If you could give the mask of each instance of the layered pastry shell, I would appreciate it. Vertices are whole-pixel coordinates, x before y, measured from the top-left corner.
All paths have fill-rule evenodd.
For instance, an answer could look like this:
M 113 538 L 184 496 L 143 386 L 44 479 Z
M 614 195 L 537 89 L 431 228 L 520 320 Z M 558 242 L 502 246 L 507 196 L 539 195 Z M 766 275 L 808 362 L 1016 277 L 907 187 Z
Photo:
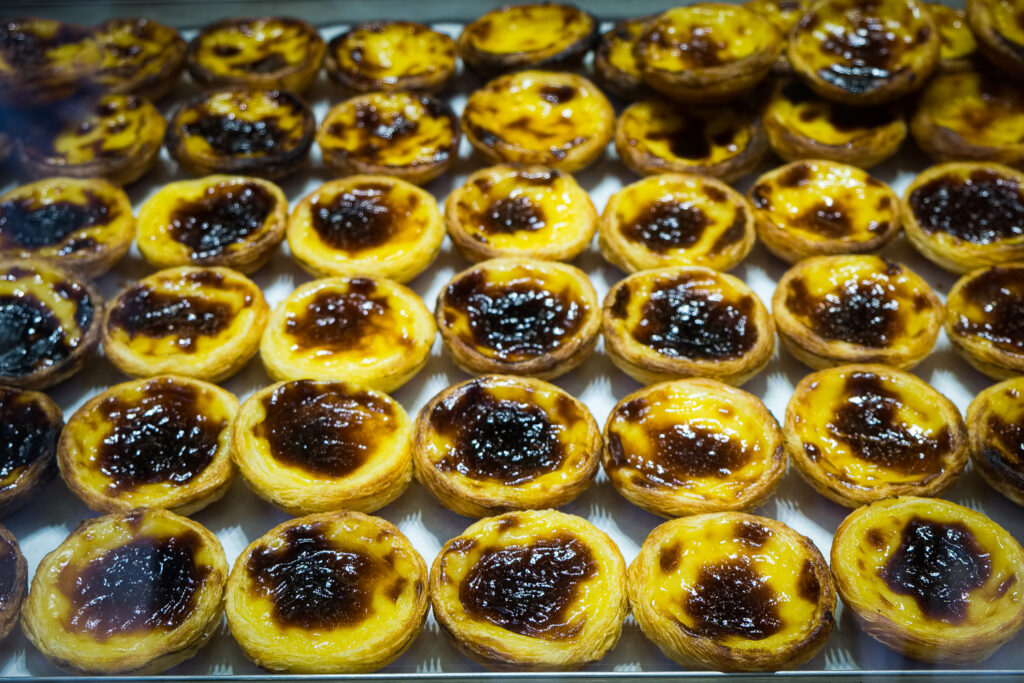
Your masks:
M 384 20 L 363 23 L 332 39 L 328 45 L 326 67 L 330 77 L 348 91 L 359 93 L 406 90 L 433 93 L 443 89 L 455 73 L 456 59 L 456 47 L 453 39 L 423 24 L 407 21 Z
M 27 592 L 27 563 L 13 534 L 6 527 L 0 526 L 0 587 L 0 642 L 7 638 L 17 625 L 23 602 Z
M 62 411 L 51 399 L 41 392 L 26 391 L 5 387 L 0 387 L 0 502 L 0 516 L 5 516 L 22 508 L 40 492 L 56 475 L 56 455 L 58 439 L 64 424 Z M 4 619 L 0 615 L 0 634 Z
M 1024 329 L 1020 326 L 1024 312 L 1024 263 L 1013 263 L 1005 265 L 976 270 L 960 278 L 950 290 L 947 300 L 945 330 L 956 351 L 979 371 L 997 380 L 1024 374 Z
M 128 17 L 111 19 L 96 26 L 92 34 L 103 54 L 102 61 L 92 79 L 100 90 L 111 93 L 134 94 L 152 101 L 158 101 L 165 97 L 178 82 L 184 63 L 187 44 L 174 28 L 150 19 Z
M 966 416 L 971 460 L 986 482 L 997 491 L 1019 506 L 1024 506 L 1024 431 L 1024 378 L 1014 377 L 987 388 L 977 395 L 969 405 Z

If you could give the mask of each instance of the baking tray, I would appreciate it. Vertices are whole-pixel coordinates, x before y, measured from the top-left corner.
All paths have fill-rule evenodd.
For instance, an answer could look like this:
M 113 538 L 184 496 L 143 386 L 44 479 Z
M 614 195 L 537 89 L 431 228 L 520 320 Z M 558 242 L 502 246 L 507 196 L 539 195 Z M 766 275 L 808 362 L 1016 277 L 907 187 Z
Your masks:
M 475 18 L 501 0 L 423 3 L 404 0 L 345 1 L 183 0 L 162 3 L 154 0 L 40 0 L 0 2 L 0 18 L 31 14 L 91 24 L 116 16 L 146 16 L 175 25 L 189 39 L 198 27 L 223 17 L 269 13 L 297 15 L 318 26 L 328 40 L 352 23 L 369 19 L 400 18 L 433 23 L 438 29 L 457 36 L 460 19 Z M 619 643 L 604 659 L 579 673 L 492 674 L 459 654 L 431 619 L 406 654 L 371 678 L 392 681 L 503 681 L 553 679 L 568 681 L 615 681 L 720 680 L 723 674 L 682 670 L 644 637 L 631 617 L 626 620 Z M 840 604 L 832 638 L 815 658 L 788 676 L 810 681 L 836 680 L 1013 679 L 1024 678 L 1024 634 L 1008 643 L 978 670 L 933 668 L 897 655 L 864 634 Z M 31 573 L 45 554 L 57 546 L 82 519 L 94 516 L 58 479 L 24 509 L 2 521 L 19 539 Z M 834 529 L 849 511 L 816 493 L 790 468 L 774 496 L 753 512 L 782 521 L 810 537 L 827 557 Z M 289 516 L 253 495 L 238 478 L 223 499 L 193 516 L 217 534 L 231 562 L 249 542 Z M 662 520 L 620 498 L 601 472 L 592 487 L 563 509 L 591 521 L 614 538 L 627 562 L 633 559 L 646 535 Z M 376 513 L 400 526 L 429 564 L 446 541 L 462 532 L 474 520 L 451 513 L 415 482 L 400 499 Z M 223 624 L 208 645 L 191 660 L 152 680 L 358 680 L 366 676 L 267 676 L 246 659 Z M 581 399 L 601 424 L 616 401 L 641 386 L 613 366 L 600 343 L 594 353 L 577 369 L 554 382 Z M 976 393 L 992 383 L 955 354 L 943 333 L 930 356 L 913 371 L 951 399 L 962 412 Z M 981 511 L 1024 540 L 1024 517 L 1019 509 L 988 486 L 971 465 L 945 498 Z M 811 371 L 779 348 L 767 368 L 743 387 L 761 398 L 780 421 L 795 384 Z M 445 356 L 438 336 L 425 369 L 393 395 L 412 415 L 441 389 L 469 377 Z M 72 379 L 48 391 L 68 415 L 91 396 L 127 378 L 99 355 Z M 58 680 L 62 677 L 17 630 L 0 647 L 0 676 Z M 602 159 L 576 176 L 601 211 L 612 192 L 637 179 L 617 158 L 611 145 Z M 310 277 L 291 260 L 285 243 L 267 266 L 253 276 L 273 306 Z M 730 272 L 747 282 L 766 304 L 786 266 L 758 244 L 747 259 Z M 432 307 L 439 289 L 455 272 L 469 266 L 447 239 L 436 263 L 409 285 Z M 886 257 L 906 263 L 923 276 L 943 300 L 956 278 L 925 260 L 901 236 L 882 252 Z M 899 157 L 872 172 L 900 192 L 927 161 L 909 142 Z M 471 172 L 486 165 L 465 140 L 452 172 L 426 186 L 439 202 Z M 135 208 L 164 183 L 186 177 L 164 151 L 156 167 L 128 191 Z M 576 2 L 605 21 L 659 12 L 674 2 Z M 134 247 L 121 264 L 98 283 L 107 297 L 152 271 Z M 602 260 L 595 243 L 573 262 L 588 273 L 600 297 L 625 274 Z M 329 178 L 314 148 L 310 165 L 281 184 L 292 204 Z M 257 357 L 223 386 L 243 399 L 271 382 Z M 318 119 L 344 96 L 322 75 L 307 94 Z M 445 96 L 459 113 L 467 96 L 480 82 L 462 73 Z M 161 107 L 167 114 L 196 90 L 186 79 Z M 15 165 L 0 166 L 0 192 L 20 183 Z M 735 186 L 743 192 L 757 174 L 782 162 L 774 158 Z M 770 679 L 772 674 L 730 674 L 729 680 L 752 681 Z

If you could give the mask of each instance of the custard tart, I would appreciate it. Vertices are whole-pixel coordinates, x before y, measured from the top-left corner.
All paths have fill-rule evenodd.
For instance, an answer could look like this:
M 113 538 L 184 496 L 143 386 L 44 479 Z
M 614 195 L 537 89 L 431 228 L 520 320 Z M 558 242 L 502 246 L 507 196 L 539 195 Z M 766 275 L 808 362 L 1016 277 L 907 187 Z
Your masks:
M 13 534 L 4 527 L 0 525 L 0 643 L 10 635 L 18 621 L 25 596 L 27 592 L 27 563 Z
M 136 181 L 153 167 L 163 142 L 167 124 L 163 117 L 152 103 L 136 95 L 108 94 L 78 106 L 70 105 L 51 122 L 30 133 L 18 147 L 19 162 L 31 177 L 64 176 L 79 178 L 102 177 L 123 186 Z
M 59 264 L 88 277 L 94 277 L 109 271 L 128 250 L 134 237 L 135 225 L 130 201 L 125 192 L 110 182 L 100 179 L 58 178 L 45 179 L 15 188 L 0 197 L 0 256 L 7 258 L 35 258 Z
M 628 101 L 640 99 L 649 93 L 649 89 L 643 81 L 642 73 L 634 51 L 636 44 L 651 16 L 628 19 L 618 22 L 608 31 L 602 35 L 594 51 L 594 70 L 597 80 L 604 89 L 619 98 Z
M 992 68 L 984 66 L 959 72 L 940 74 L 932 80 L 919 97 L 916 110 L 911 121 L 911 132 L 919 147 L 935 162 L 974 160 L 996 162 L 1017 166 L 1024 165 L 1024 92 L 1019 85 Z
M 842 505 L 854 507 L 895 495 L 938 496 L 953 485 L 966 464 L 968 447 L 964 422 L 953 403 L 925 382 L 906 372 L 880 365 L 855 364 L 821 370 L 801 380 L 787 406 L 784 433 L 786 448 L 791 459 L 803 478 L 823 495 Z
M 590 353 L 597 341 L 600 327 L 600 306 L 592 284 L 582 271 L 567 264 L 527 259 L 502 258 L 482 262 L 453 276 L 438 295 L 435 312 L 444 345 L 457 365 L 471 374 L 503 373 L 549 379 L 559 376 L 578 366 Z
M 591 164 L 603 153 L 613 134 L 614 112 L 606 97 L 593 83 L 578 74 L 541 71 L 523 71 L 496 78 L 469 96 L 462 114 L 462 126 L 469 141 L 481 156 L 490 163 L 511 162 L 546 165 L 567 172 L 576 172 Z
M 908 131 L 907 123 L 898 105 L 885 105 L 855 108 L 823 99 L 798 79 L 788 78 L 779 82 L 774 88 L 765 106 L 762 119 L 767 138 L 773 151 L 784 160 L 823 159 L 854 165 L 866 169 L 881 163 L 895 154 L 904 142 Z
M 426 563 L 399 529 L 387 521 L 356 512 L 342 511 L 311 515 L 282 523 L 249 545 L 236 560 L 226 589 L 225 610 L 230 631 L 248 658 L 264 670 L 274 673 L 312 674 L 373 672 L 397 658 L 419 635 L 428 611 Z
M 894 651 L 920 661 L 958 665 L 982 662 L 1018 632 L 1024 622 L 1024 590 L 1018 577 L 1024 575 L 1024 552 L 1012 535 L 980 512 L 940 499 L 907 496 L 885 499 L 854 510 L 837 528 L 831 551 L 831 569 L 845 607 L 850 610 L 866 633 Z
M 452 38 L 423 24 L 407 21 L 373 21 L 358 25 L 331 40 L 327 50 L 326 65 L 329 76 L 347 90 L 360 93 L 406 90 L 433 93 L 445 87 L 455 73 L 456 59 L 456 46 Z
M 643 633 L 666 655 L 683 666 L 729 671 L 770 671 L 795 668 L 812 658 L 825 645 L 833 630 L 837 591 L 825 560 L 812 541 L 779 521 L 738 512 L 718 512 L 667 521 L 651 531 L 628 570 L 628 594 L 634 617 Z
M 79 371 L 100 340 L 99 318 L 103 310 L 103 301 L 96 287 L 71 272 L 38 259 L 20 258 L 0 258 L 0 384 L 18 388 L 39 389 L 55 385 Z
M 144 278 L 119 293 L 108 305 L 103 322 L 103 348 L 108 359 L 125 374 L 141 377 L 176 374 L 217 383 L 237 373 L 256 352 L 269 314 L 269 308 L 259 287 L 240 273 L 221 267 L 186 267 L 163 270 Z
M 604 258 L 627 272 L 678 265 L 697 265 L 725 271 L 737 265 L 752 249 L 755 239 L 753 212 L 743 196 L 720 180 L 695 174 L 667 173 L 650 177 L 627 186 L 609 198 L 599 223 L 599 245 Z
M 1021 4 L 1013 0 L 967 0 L 966 5 L 967 19 L 971 30 L 976 38 L 981 53 L 1001 71 L 1019 80 L 1024 79 L 1024 28 L 1021 21 Z
M 285 234 L 288 215 L 288 202 L 282 190 L 272 182 L 253 177 L 214 175 L 198 179 L 168 183 L 151 196 L 140 209 L 137 224 L 137 246 L 149 265 L 160 269 L 193 264 L 203 266 L 226 266 L 247 274 L 262 268 L 276 251 Z
M 599 26 L 595 17 L 575 6 L 544 2 L 539 3 L 504 6 L 487 13 L 465 26 L 457 41 L 458 52 L 466 66 L 473 71 L 487 77 L 503 72 L 532 68 L 573 69 L 580 66 L 584 57 L 597 40 Z
M 64 424 L 63 416 L 59 407 L 43 393 L 0 387 L 0 515 L 9 514 L 25 506 L 56 474 L 56 455 L 57 441 Z M 0 607 L 0 635 L 5 622 Z M 0 588 L 0 603 L 4 599 Z M 0 555 L 0 568 L 4 562 Z M 0 576 L 0 587 L 4 580 Z
M 88 83 L 102 62 L 102 51 L 86 27 L 53 20 L 34 17 L 19 17 L 0 20 L 0 104 L 15 107 L 28 107 L 45 106 L 70 97 Z
M 93 38 L 98 44 L 103 56 L 98 68 L 92 78 L 97 87 L 103 91 L 112 93 L 133 94 L 155 101 L 164 98 L 178 82 L 184 63 L 187 44 L 174 28 L 146 18 L 115 18 L 101 24 L 93 29 Z
M 1024 506 L 1024 377 L 1014 377 L 987 388 L 976 396 L 969 406 L 967 412 L 967 424 L 971 460 L 988 484 L 1019 506 Z
M 975 162 L 950 162 L 928 168 L 915 178 L 904 191 L 901 210 L 904 229 L 910 241 L 925 257 L 950 271 L 964 273 L 980 267 L 998 265 L 1024 260 L 1024 172 L 1000 164 Z
M 26 636 L 53 665 L 73 673 L 97 675 L 147 675 L 160 673 L 194 656 L 220 627 L 223 591 L 229 571 L 221 544 L 213 533 L 194 521 L 161 509 L 142 509 L 85 520 L 53 551 L 44 557 L 35 573 L 22 611 L 21 626 Z
M 775 344 L 775 329 L 771 315 L 754 292 L 736 277 L 701 266 L 684 266 L 637 272 L 614 285 L 604 300 L 602 326 L 606 350 L 615 365 L 639 382 L 647 384 L 694 376 L 711 378 L 739 386 L 762 370 L 771 358 Z
M 1013 263 L 979 270 L 969 273 L 956 282 L 948 295 L 945 325 L 946 332 L 955 349 L 979 371 L 995 379 L 1004 379 L 1024 373 L 1024 263 Z
M 430 596 L 436 621 L 458 649 L 475 661 L 493 670 L 573 670 L 600 660 L 618 641 L 627 609 L 625 563 L 617 547 L 606 534 L 582 518 L 552 510 L 511 512 L 477 521 L 457 537 L 446 542 L 430 570 Z
M 316 78 L 324 58 L 326 46 L 316 29 L 307 23 L 295 18 L 257 17 L 253 18 L 228 18 L 205 27 L 188 45 L 187 66 L 194 81 L 206 88 L 235 87 L 257 89 L 280 89 L 302 94 Z
M 531 378 L 491 375 L 456 384 L 435 395 L 421 410 L 416 421 L 413 457 L 417 479 L 445 506 L 462 515 L 482 517 L 512 510 L 555 508 L 572 501 L 590 485 L 597 472 L 601 445 L 599 427 L 585 405 L 557 386 Z
M 445 225 L 454 245 L 462 255 L 474 261 L 503 257 L 521 257 L 538 259 L 571 261 L 589 246 L 597 226 L 597 212 L 590 198 L 571 175 L 545 166 L 533 165 L 503 164 L 479 170 L 470 175 L 462 186 L 452 191 L 445 203 Z
M 819 369 L 846 363 L 880 363 L 902 369 L 912 368 L 931 352 L 942 324 L 944 305 L 922 278 L 902 264 L 887 261 L 873 255 L 814 256 L 803 260 L 786 272 L 779 282 L 772 299 L 772 307 L 780 338 L 786 349 L 798 359 L 812 368 Z
M 300 201 L 288 220 L 287 237 L 292 256 L 301 267 L 315 276 L 354 275 L 363 274 L 390 278 L 403 283 L 413 279 L 433 263 L 440 250 L 445 230 L 437 202 L 431 194 L 403 180 L 386 176 L 357 175 L 326 183 Z
M 244 403 L 233 423 L 231 446 L 233 458 L 248 485 L 257 495 L 294 516 L 341 509 L 372 512 L 395 500 L 405 491 L 413 476 L 412 455 L 412 427 L 408 416 L 400 404 L 383 393 L 350 385 L 343 382 L 299 380 L 278 383 L 260 390 Z
M 385 278 L 353 276 L 321 279 L 300 286 L 274 309 L 262 338 L 260 350 L 263 363 L 269 375 L 276 380 L 313 379 L 343 381 L 384 392 L 393 391 L 411 379 L 427 362 L 436 332 L 434 319 L 420 298 L 407 287 Z
M 184 515 L 189 515 L 220 499 L 226 491 L 234 473 L 230 458 L 230 424 L 238 408 L 238 400 L 231 394 L 215 385 L 181 376 L 164 375 L 115 385 L 91 398 L 70 417 L 61 435 L 58 447 L 58 460 L 62 476 L 69 489 L 91 509 L 101 512 L 127 512 L 137 508 L 162 508 Z
M 644 175 L 672 172 L 692 172 L 717 177 L 727 182 L 740 178 L 755 169 L 768 150 L 767 139 L 759 117 L 753 109 L 737 104 L 726 106 L 691 108 L 683 111 L 677 104 L 655 97 L 635 103 L 625 109 L 616 121 L 614 141 L 619 157 L 634 172 Z
M 712 379 L 694 378 L 662 383 L 641 389 L 625 397 L 612 410 L 605 423 L 602 462 L 606 474 L 617 491 L 629 501 L 652 513 L 666 517 L 732 510 L 749 510 L 763 503 L 774 491 L 786 470 L 786 454 L 783 448 L 781 431 L 776 420 L 756 396 Z
M 221 90 L 200 95 L 183 104 L 175 113 L 167 130 L 166 145 L 172 157 L 191 175 L 202 176 L 217 173 L 255 175 L 273 179 L 283 178 L 306 162 L 315 131 L 315 120 L 309 107 L 296 96 L 286 91 L 266 90 Z
M 702 103 L 723 102 L 734 98 L 754 88 L 771 70 L 784 46 L 781 35 L 772 22 L 760 14 L 741 5 L 710 2 L 701 2 L 693 5 L 670 9 L 649 21 L 635 45 L 634 52 L 645 82 L 654 89 L 678 101 Z
M 978 43 L 971 28 L 968 24 L 965 10 L 954 8 L 938 2 L 932 2 L 925 5 L 934 20 L 940 36 L 940 59 L 938 67 L 941 72 L 951 72 L 970 69 L 978 53 Z
M 416 184 L 424 184 L 436 178 L 449 169 L 457 156 L 461 135 L 457 118 L 449 106 L 429 95 L 411 92 L 375 92 L 356 96 L 333 107 L 322 122 L 316 138 L 327 167 L 339 176 L 357 173 L 395 176 Z
M 757 236 L 773 254 L 790 263 L 813 256 L 873 252 L 880 250 L 897 235 L 901 227 L 899 198 L 889 186 L 857 167 L 826 160 L 796 161 L 768 172 L 759 177 L 748 191 L 748 198 L 752 206 Z

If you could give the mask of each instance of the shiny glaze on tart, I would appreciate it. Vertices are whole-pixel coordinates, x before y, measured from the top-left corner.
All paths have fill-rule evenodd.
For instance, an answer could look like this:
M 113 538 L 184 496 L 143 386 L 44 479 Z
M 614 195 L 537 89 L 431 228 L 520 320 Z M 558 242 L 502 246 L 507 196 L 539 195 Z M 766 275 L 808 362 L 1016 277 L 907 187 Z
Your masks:
M 386 91 L 409 90 L 432 93 L 444 88 L 455 73 L 456 48 L 453 39 L 423 24 L 407 21 L 373 21 L 358 25 L 330 41 L 327 53 L 327 70 L 329 75 L 347 90 L 359 93 Z
M 64 425 L 61 409 L 43 393 L 0 387 L 0 515 L 7 515 L 25 506 L 56 474 L 56 451 L 58 438 Z M 0 607 L 0 633 L 5 622 Z M 5 564 L 0 557 L 0 575 Z M 4 582 L 0 578 L 0 588 Z M 0 555 L 3 549 L 0 542 Z
M 945 330 L 955 349 L 978 370 L 995 379 L 1003 379 L 1024 373 L 1024 270 L 1024 264 L 1011 263 L 977 270 L 964 276 L 953 285 L 947 300 Z
M 974 398 L 968 408 L 966 416 L 971 458 L 975 466 L 989 485 L 1019 506 L 1024 506 L 1024 401 L 1024 378 L 1014 377 L 987 388 Z

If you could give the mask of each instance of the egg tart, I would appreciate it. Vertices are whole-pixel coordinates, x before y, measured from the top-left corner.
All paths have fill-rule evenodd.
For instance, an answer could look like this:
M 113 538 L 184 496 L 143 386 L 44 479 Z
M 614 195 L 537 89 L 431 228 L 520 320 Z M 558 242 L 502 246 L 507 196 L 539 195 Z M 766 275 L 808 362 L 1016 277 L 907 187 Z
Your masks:
M 164 374 L 176 374 L 217 383 L 237 373 L 256 352 L 269 314 L 269 308 L 259 287 L 240 273 L 221 267 L 186 267 L 163 270 L 142 279 L 119 293 L 108 305 L 103 323 L 103 348 L 108 359 L 123 372 L 131 376 L 147 377 Z
M 617 23 L 608 31 L 602 35 L 594 51 L 594 70 L 598 81 L 604 89 L 619 98 L 628 101 L 640 99 L 649 93 L 649 89 L 643 81 L 642 73 L 634 51 L 636 44 L 651 16 L 623 20 Z
M 258 89 L 280 89 L 300 93 L 306 91 L 317 75 L 326 51 L 325 43 L 315 28 L 300 19 L 279 17 L 228 18 L 205 27 L 188 45 L 187 66 L 194 81 L 206 88 L 235 87 Z
M 644 388 L 625 397 L 613 408 L 605 424 L 602 463 L 608 477 L 618 492 L 631 502 L 654 514 L 671 517 L 707 512 L 751 509 L 761 504 L 773 493 L 786 469 L 786 460 L 781 431 L 776 420 L 756 396 L 711 379 L 695 378 L 667 382 Z
M 406 489 L 412 478 L 412 425 L 402 406 L 383 393 L 350 385 L 343 382 L 298 380 L 278 383 L 257 392 L 243 404 L 233 425 L 232 455 L 248 485 L 259 496 L 291 514 L 298 515 L 342 509 L 372 512 L 398 498 Z
M 729 671 L 770 671 L 795 668 L 811 659 L 826 643 L 833 630 L 837 591 L 825 560 L 812 541 L 779 521 L 738 512 L 717 512 L 670 520 L 655 528 L 645 540 L 636 559 L 629 565 L 627 583 L 632 612 L 643 633 L 669 657 L 683 666 Z
M 831 551 L 831 567 L 841 598 L 866 633 L 894 651 L 920 661 L 951 664 L 981 663 L 1018 632 L 1024 621 L 1024 594 L 1019 577 L 1024 575 L 1024 552 L 1012 535 L 980 512 L 940 499 L 905 496 L 882 500 L 854 510 L 837 528 Z
M 328 75 L 347 90 L 360 93 L 406 90 L 434 93 L 445 87 L 455 73 L 456 59 L 456 46 L 452 38 L 423 24 L 407 21 L 373 21 L 358 25 L 331 40 L 328 45 L 326 63 Z
M 776 28 L 785 44 L 791 31 L 803 14 L 811 6 L 811 0 L 748 0 L 744 3 L 746 8 L 758 13 L 770 21 Z M 782 51 L 773 67 L 773 71 L 780 74 L 787 74 L 792 72 L 784 46 Z
M 386 176 L 356 175 L 326 183 L 300 201 L 288 221 L 288 242 L 292 255 L 298 264 L 315 276 L 350 275 L 373 275 L 405 282 L 413 279 L 433 263 L 440 250 L 445 230 L 437 203 L 431 194 L 403 180 Z
M 354 97 L 333 107 L 322 122 L 316 138 L 328 168 L 339 175 L 358 174 L 392 175 L 416 184 L 424 184 L 436 178 L 449 169 L 457 156 L 461 135 L 457 118 L 449 106 L 427 94 L 402 91 L 368 93 Z
M 878 251 L 895 237 L 900 229 L 899 198 L 889 186 L 857 167 L 827 160 L 808 160 L 794 162 L 768 172 L 759 177 L 748 191 L 758 237 L 773 254 L 790 263 L 812 256 L 872 252 Z
M 799 80 L 790 78 L 781 81 L 775 86 L 764 108 L 762 119 L 767 138 L 773 151 L 784 160 L 823 159 L 854 165 L 866 169 L 878 165 L 895 154 L 904 142 L 909 128 L 898 105 L 885 105 L 853 108 L 823 99 Z
M 98 69 L 92 79 L 101 90 L 114 93 L 130 93 L 155 101 L 164 98 L 178 82 L 184 63 L 187 44 L 174 28 L 146 18 L 115 18 L 101 24 L 93 29 L 93 39 L 98 43 L 103 56 Z
M 0 641 L 4 640 L 13 630 L 18 621 L 23 601 L 27 592 L 27 563 L 21 552 L 16 539 L 11 532 L 4 527 L 0 526 Z
M 268 374 L 276 380 L 314 379 L 343 381 L 384 392 L 393 391 L 411 379 L 427 362 L 436 332 L 435 321 L 420 298 L 407 287 L 385 278 L 355 276 L 320 279 L 300 286 L 273 310 L 261 343 L 261 356 Z
M 977 270 L 964 276 L 956 282 L 948 295 L 945 324 L 945 330 L 955 349 L 979 371 L 995 379 L 1004 379 L 1024 373 L 1024 262 Z
M 98 318 L 103 310 L 103 300 L 94 286 L 71 272 L 38 259 L 20 258 L 0 258 L 0 384 L 18 388 L 39 389 L 54 385 L 77 373 L 100 341 L 100 327 Z
M 44 106 L 68 98 L 89 82 L 102 60 L 102 51 L 86 27 L 53 20 L 34 17 L 19 17 L 0 20 L 0 104 L 16 107 Z
M 266 671 L 309 674 L 373 672 L 397 658 L 418 637 L 428 612 L 426 563 L 399 529 L 383 519 L 349 511 L 314 514 L 282 523 L 249 545 L 236 560 L 227 585 L 225 610 L 230 631 L 248 658 Z
M 56 474 L 56 451 L 58 438 L 64 423 L 61 409 L 43 393 L 0 387 L 0 515 L 5 515 L 24 507 Z M 5 621 L 0 607 L 0 635 Z M 0 552 L 0 568 L 4 564 Z M 3 591 L 0 587 L 0 602 Z
M 1020 4 L 1012 0 L 967 0 L 966 5 L 966 12 L 969 25 L 976 39 L 980 52 L 1001 71 L 1018 80 L 1024 79 L 1024 27 L 1021 23 Z
M 218 537 L 194 521 L 161 509 L 141 509 L 85 520 L 53 551 L 44 557 L 35 572 L 22 612 L 21 627 L 27 637 L 53 665 L 73 673 L 99 675 L 133 674 L 144 675 L 160 673 L 194 656 L 220 626 L 221 601 L 229 570 Z
M 845 363 L 880 363 L 902 369 L 912 368 L 929 354 L 936 340 L 943 318 L 943 304 L 923 279 L 905 266 L 873 255 L 814 256 L 803 260 L 786 272 L 779 282 L 772 299 L 772 307 L 780 338 L 785 348 L 799 360 L 813 368 L 820 369 Z
M 597 226 L 597 212 L 590 198 L 571 175 L 545 166 L 533 165 L 502 164 L 480 170 L 470 175 L 462 186 L 452 191 L 445 203 L 445 225 L 454 245 L 463 256 L 475 261 L 501 257 L 522 257 L 546 260 L 572 260 L 589 246 Z
M 1024 172 L 995 163 L 966 162 L 951 162 L 930 167 L 915 178 L 904 191 L 901 212 L 905 231 L 912 244 L 927 258 L 950 271 L 965 273 L 977 268 L 1024 260 Z
M 28 174 L 34 177 L 65 176 L 80 178 L 102 177 L 121 185 L 127 185 L 136 181 L 152 168 L 162 147 L 167 122 L 152 103 L 136 95 L 108 94 L 79 106 L 69 106 L 53 123 L 49 122 L 26 137 L 18 147 L 19 161 Z
M 803 478 L 820 493 L 841 505 L 855 507 L 893 495 L 937 496 L 952 486 L 963 469 L 967 458 L 966 428 L 958 410 L 950 400 L 914 375 L 882 365 L 855 364 L 822 370 L 805 377 L 798 385 L 787 407 L 784 431 L 786 447 L 790 457 Z
M 578 366 L 594 348 L 600 328 L 600 307 L 593 286 L 582 271 L 567 264 L 527 259 L 502 258 L 482 262 L 453 276 L 438 295 L 435 312 L 444 345 L 457 365 L 471 374 L 503 373 L 549 379 L 559 376 Z
M 58 443 L 58 460 L 62 476 L 69 489 L 91 509 L 101 512 L 127 512 L 137 508 L 164 508 L 183 515 L 191 514 L 220 499 L 227 489 L 234 471 L 230 458 L 230 424 L 238 408 L 238 400 L 231 394 L 215 385 L 181 376 L 165 375 L 116 385 L 91 398 L 70 417 Z
M 523 71 L 496 78 L 470 95 L 463 110 L 461 121 L 468 140 L 482 157 L 489 163 L 512 162 L 546 165 L 567 172 L 576 172 L 593 163 L 604 151 L 613 134 L 614 112 L 605 95 L 590 81 L 576 74 L 540 71 Z
M 488 77 L 504 72 L 530 68 L 573 69 L 580 66 L 584 57 L 597 40 L 599 25 L 594 16 L 574 6 L 546 2 L 505 6 L 492 10 L 465 26 L 457 41 L 458 52 L 467 67 L 473 71 Z
M 168 151 L 188 173 L 198 176 L 220 173 L 255 175 L 273 179 L 283 178 L 305 163 L 315 132 L 315 121 L 310 107 L 288 91 L 264 90 L 221 90 L 197 96 L 184 104 L 176 111 L 167 130 L 166 141 Z
M 136 229 L 131 204 L 123 190 L 103 179 L 80 179 L 59 177 L 44 179 L 15 188 L 0 197 L 0 256 L 11 258 L 35 258 L 59 264 L 88 277 L 95 277 L 111 269 L 129 249 Z
M 618 641 L 627 609 L 625 562 L 611 538 L 584 519 L 553 510 L 513 511 L 477 521 L 459 536 L 446 542 L 430 571 L 430 594 L 434 617 L 459 650 L 478 663 L 495 670 L 572 670 L 600 660 Z
M 1024 92 L 1018 84 L 1006 79 L 1005 75 L 991 68 L 984 68 L 940 74 L 933 79 L 921 94 L 911 124 L 911 132 L 919 147 L 935 162 L 976 160 L 1002 163 L 1017 166 L 1024 166 Z
M 971 458 L 975 466 L 989 485 L 1019 506 L 1024 506 L 1024 378 L 1014 377 L 987 388 L 976 396 L 969 406 L 967 412 L 967 426 Z
M 639 382 L 647 384 L 686 377 L 706 377 L 739 386 L 763 369 L 771 357 L 775 343 L 772 317 L 754 292 L 736 277 L 701 266 L 682 266 L 637 272 L 614 285 L 604 300 L 602 326 L 606 350 L 615 365 Z
M 585 405 L 558 387 L 535 379 L 491 374 L 456 384 L 435 395 L 420 411 L 415 427 L 414 462 L 417 479 L 445 506 L 462 515 L 482 517 L 511 510 L 556 508 L 568 503 L 589 487 L 597 471 L 601 444 L 599 427 Z
M 965 10 L 954 8 L 938 2 L 932 2 L 925 5 L 931 14 L 939 33 L 940 41 L 940 59 L 938 67 L 941 72 L 951 72 L 970 69 L 978 50 L 977 41 L 967 21 Z
M 675 103 L 657 98 L 640 101 L 626 108 L 617 120 L 615 128 L 615 146 L 622 161 L 634 172 L 644 175 L 672 172 L 692 172 L 717 177 L 727 182 L 740 178 L 753 170 L 768 151 L 768 143 L 760 119 L 752 109 L 736 104 L 727 106 L 692 108 L 684 111 Z
M 274 183 L 254 177 L 215 175 L 199 179 L 173 182 L 165 185 L 149 198 L 138 213 L 137 242 L 140 251 L 149 264 L 157 268 L 166 268 L 185 265 L 226 266 L 244 273 L 252 273 L 264 266 L 274 253 L 285 235 L 288 213 L 288 202 L 282 190 Z
M 628 272 L 677 265 L 695 265 L 729 271 L 751 252 L 755 239 L 753 213 L 744 197 L 724 183 L 715 179 L 694 174 L 667 173 L 650 177 L 627 186 L 609 198 L 599 223 L 599 244 L 604 258 Z
M 788 57 L 797 75 L 822 97 L 844 104 L 862 106 L 891 102 L 924 85 L 938 64 L 941 40 L 935 23 L 925 5 L 915 0 L 818 0 L 802 16 L 792 31 L 788 47 Z

